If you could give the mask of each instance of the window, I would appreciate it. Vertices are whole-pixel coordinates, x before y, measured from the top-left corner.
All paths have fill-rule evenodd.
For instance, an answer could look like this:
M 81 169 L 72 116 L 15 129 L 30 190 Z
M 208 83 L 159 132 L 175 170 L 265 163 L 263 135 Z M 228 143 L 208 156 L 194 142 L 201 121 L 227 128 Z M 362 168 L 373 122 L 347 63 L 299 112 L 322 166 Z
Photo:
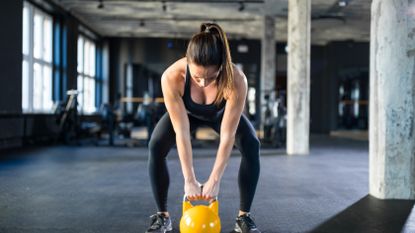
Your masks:
M 23 39 L 22 50 L 23 54 L 22 69 L 22 108 L 24 112 L 51 112 L 53 103 L 52 96 L 52 62 L 52 17 L 29 3 L 25 2 L 23 10 Z
M 81 35 L 78 38 L 78 64 L 77 69 L 78 73 L 77 84 L 79 94 L 78 95 L 78 106 L 81 113 L 92 113 L 96 111 L 95 99 L 96 81 L 96 47 L 94 42 Z
M 109 56 L 109 48 L 108 44 L 103 45 L 99 51 L 100 51 L 100 59 L 97 63 L 99 68 L 97 70 L 101 72 L 101 75 L 98 75 L 101 77 L 99 83 L 100 87 L 96 89 L 102 90 L 101 91 L 100 95 L 96 95 L 101 98 L 101 100 L 97 102 L 100 104 L 109 102 L 109 82 L 108 78 Z

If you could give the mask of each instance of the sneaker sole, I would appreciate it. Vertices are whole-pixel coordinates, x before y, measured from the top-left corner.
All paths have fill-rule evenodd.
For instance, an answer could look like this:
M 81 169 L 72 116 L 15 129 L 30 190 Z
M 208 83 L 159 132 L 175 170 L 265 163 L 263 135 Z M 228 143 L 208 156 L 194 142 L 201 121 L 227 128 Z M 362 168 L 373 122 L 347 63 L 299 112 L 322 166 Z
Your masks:
M 241 233 L 242 233 L 242 229 L 237 225 L 239 224 L 235 224 L 234 232 Z M 255 230 L 257 229 L 256 227 Z
M 235 225 L 234 232 L 236 232 L 241 233 L 242 231 L 240 227 L 236 224 Z
M 172 231 L 173 230 L 171 226 L 170 228 L 165 229 L 164 228 L 163 233 L 167 233 Z M 147 232 L 145 233 L 149 233 L 150 232 L 145 231 Z M 151 231 L 150 233 L 153 233 Z
M 171 225 L 167 227 L 168 228 L 163 229 L 163 233 L 171 232 L 173 229 Z M 151 232 L 145 231 L 147 232 L 145 233 L 153 233 Z

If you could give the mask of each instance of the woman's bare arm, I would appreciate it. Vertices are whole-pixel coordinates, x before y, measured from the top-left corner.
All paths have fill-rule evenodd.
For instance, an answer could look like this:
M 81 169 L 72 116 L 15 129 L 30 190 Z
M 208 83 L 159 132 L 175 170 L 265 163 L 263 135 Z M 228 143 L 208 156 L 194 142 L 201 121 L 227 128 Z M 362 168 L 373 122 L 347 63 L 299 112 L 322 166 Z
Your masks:
M 180 72 L 172 64 L 163 74 L 161 80 L 162 90 L 166 107 L 170 117 L 176 136 L 176 142 L 181 165 L 184 178 L 187 181 L 195 181 L 195 174 L 193 168 L 192 150 L 191 143 L 190 129 L 189 122 L 186 109 L 185 108 L 180 91 L 180 86 L 184 86 L 184 82 L 180 82 Z
M 243 111 L 245 105 L 245 101 L 247 93 L 247 80 L 243 72 L 239 70 L 236 66 L 234 66 L 235 82 L 235 89 L 230 95 L 227 101 L 224 114 L 221 125 L 220 136 L 220 141 L 215 162 L 209 179 L 211 179 L 217 183 L 221 178 L 227 165 L 235 140 L 236 131 L 239 124 L 240 118 Z

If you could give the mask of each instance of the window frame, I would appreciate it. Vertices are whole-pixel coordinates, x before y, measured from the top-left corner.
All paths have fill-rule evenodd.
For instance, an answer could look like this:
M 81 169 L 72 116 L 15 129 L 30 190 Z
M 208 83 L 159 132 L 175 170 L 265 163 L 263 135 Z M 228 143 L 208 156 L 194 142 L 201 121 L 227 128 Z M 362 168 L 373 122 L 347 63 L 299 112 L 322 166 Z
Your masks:
M 85 115 L 92 115 L 98 112 L 97 102 L 98 98 L 98 92 L 97 87 L 99 84 L 97 68 L 98 61 L 97 57 L 98 49 L 98 44 L 95 39 L 92 38 L 85 33 L 84 34 L 81 30 L 78 35 L 77 42 L 77 64 L 76 68 L 77 74 L 77 81 L 76 79 L 77 86 L 77 90 L 81 92 L 81 94 L 78 94 L 78 110 L 80 114 Z M 85 98 L 84 92 L 85 88 L 85 80 L 93 80 L 94 85 L 92 89 L 94 90 L 92 95 L 93 99 L 93 111 L 86 111 L 86 108 L 92 107 L 90 106 L 85 107 Z M 85 55 L 86 53 L 85 46 L 87 42 L 94 46 L 94 54 L 90 54 L 88 55 L 94 59 L 94 66 L 89 69 L 93 70 L 93 75 L 85 71 L 85 66 L 86 62 Z M 82 70 L 80 73 L 78 69 L 79 63 L 79 42 L 81 38 L 82 40 Z M 78 85 L 79 83 L 79 77 L 82 77 L 82 90 L 80 90 Z M 83 98 L 80 101 L 80 95 Z
M 23 6 L 23 16 L 22 36 L 27 38 L 27 42 L 23 37 L 22 44 L 22 102 L 21 104 L 23 113 L 51 113 L 53 110 L 53 71 L 54 67 L 53 60 L 53 42 L 54 38 L 53 29 L 54 19 L 52 15 L 28 1 L 24 1 Z M 44 100 L 45 97 L 42 93 L 40 106 L 35 106 L 35 93 L 34 89 L 35 83 L 34 65 L 39 64 L 41 68 L 41 78 L 44 79 L 44 68 L 48 67 L 50 71 L 50 91 L 49 95 L 52 106 L 46 110 Z M 36 58 L 34 49 L 35 47 L 35 18 L 36 14 L 42 16 L 42 23 L 40 35 L 41 35 L 41 58 Z M 50 20 L 50 49 L 49 51 L 50 61 L 46 61 L 44 58 L 44 29 L 45 31 L 44 23 L 45 18 Z M 27 9 L 27 24 L 28 30 L 26 35 L 24 26 L 25 22 L 24 13 L 25 9 Z M 25 46 L 27 46 L 27 55 L 24 50 Z M 25 62 L 27 62 L 27 66 L 25 69 Z

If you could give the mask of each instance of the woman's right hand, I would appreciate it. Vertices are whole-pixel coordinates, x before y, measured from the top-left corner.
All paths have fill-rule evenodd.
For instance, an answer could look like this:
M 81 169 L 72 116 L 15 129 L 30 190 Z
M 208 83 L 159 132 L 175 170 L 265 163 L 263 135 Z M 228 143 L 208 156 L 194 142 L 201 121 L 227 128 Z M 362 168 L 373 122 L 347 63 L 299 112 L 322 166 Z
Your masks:
M 201 184 L 196 180 L 188 180 L 190 181 L 185 181 L 184 187 L 185 195 L 186 196 L 188 200 L 192 201 L 196 200 L 200 200 L 202 197 L 202 191 Z

